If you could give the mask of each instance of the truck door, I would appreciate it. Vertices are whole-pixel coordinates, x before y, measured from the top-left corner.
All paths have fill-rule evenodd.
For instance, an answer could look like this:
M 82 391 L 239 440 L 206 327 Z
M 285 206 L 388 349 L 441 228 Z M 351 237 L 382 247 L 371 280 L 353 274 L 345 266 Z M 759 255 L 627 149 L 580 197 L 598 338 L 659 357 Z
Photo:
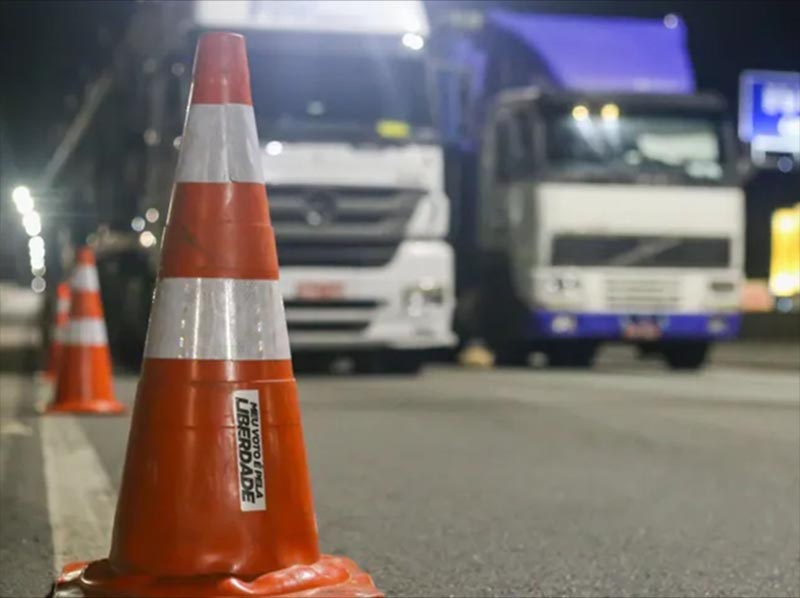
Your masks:
M 532 127 L 529 111 L 523 105 L 509 108 L 501 108 L 495 115 L 493 141 L 494 151 L 490 174 L 484 180 L 491 179 L 492 183 L 482 193 L 482 216 L 486 242 L 489 247 L 506 255 L 509 275 L 516 298 L 527 303 L 531 281 L 531 270 L 535 262 L 535 242 L 534 159 Z

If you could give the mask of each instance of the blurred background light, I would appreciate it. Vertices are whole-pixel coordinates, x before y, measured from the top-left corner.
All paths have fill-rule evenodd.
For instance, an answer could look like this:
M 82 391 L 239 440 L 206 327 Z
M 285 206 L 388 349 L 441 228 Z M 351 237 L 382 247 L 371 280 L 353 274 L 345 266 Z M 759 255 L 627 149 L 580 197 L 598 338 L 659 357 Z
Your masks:
M 42 229 L 40 216 L 34 209 L 24 214 L 22 221 L 23 226 L 27 234 L 32 237 L 39 235 Z
M 30 252 L 38 251 L 44 253 L 44 239 L 40 236 L 34 236 L 29 239 L 28 246 Z
M 148 231 L 143 231 L 139 236 L 139 242 L 143 247 L 148 248 L 152 247 L 156 244 L 157 240 L 155 236 L 152 232 Z
M 140 216 L 135 216 L 131 221 L 131 228 L 136 232 L 140 232 L 144 230 L 145 226 L 145 219 Z
M 145 215 L 145 219 L 150 223 L 154 223 L 158 221 L 160 214 L 157 208 L 151 207 L 146 210 Z
M 41 293 L 45 291 L 46 287 L 46 282 L 44 278 L 40 276 L 33 277 L 31 284 L 31 289 L 36 293 Z
M 14 188 L 12 192 L 12 198 L 15 203 L 19 202 L 25 198 L 29 198 L 31 197 L 29 188 L 23 185 Z
M 34 201 L 28 188 L 24 186 L 19 186 L 14 189 L 12 193 L 12 198 L 19 213 L 23 215 L 23 216 L 33 210 L 34 206 Z

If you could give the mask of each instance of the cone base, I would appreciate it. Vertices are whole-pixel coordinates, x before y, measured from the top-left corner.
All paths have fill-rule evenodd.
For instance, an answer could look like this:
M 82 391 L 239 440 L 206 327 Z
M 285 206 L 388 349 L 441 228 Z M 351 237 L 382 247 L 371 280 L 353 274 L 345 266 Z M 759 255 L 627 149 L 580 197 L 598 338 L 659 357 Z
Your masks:
M 74 414 L 115 415 L 125 413 L 125 405 L 113 399 L 105 399 L 103 400 L 81 400 L 61 401 L 47 405 L 44 411 L 45 414 Z
M 385 595 L 375 587 L 370 576 L 358 568 L 354 562 L 344 557 L 322 555 L 319 561 L 311 565 L 299 565 L 253 578 L 244 579 L 228 575 L 206 575 L 186 578 L 172 577 L 156 577 L 147 575 L 120 573 L 114 570 L 107 559 L 89 563 L 81 562 L 67 565 L 53 587 L 49 598 L 111 597 L 166 598 L 178 597 L 213 598 L 246 596 L 251 597 L 265 597 L 280 596 L 300 598 L 381 598 Z

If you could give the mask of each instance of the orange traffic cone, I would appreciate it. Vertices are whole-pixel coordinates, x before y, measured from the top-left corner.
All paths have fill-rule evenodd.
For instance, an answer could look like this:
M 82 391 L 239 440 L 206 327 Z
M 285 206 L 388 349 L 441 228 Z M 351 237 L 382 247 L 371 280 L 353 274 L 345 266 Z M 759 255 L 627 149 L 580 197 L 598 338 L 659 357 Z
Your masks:
M 56 306 L 51 340 L 49 348 L 46 368 L 42 376 L 52 381 L 56 379 L 63 349 L 63 345 L 69 319 L 70 301 L 71 294 L 68 282 L 62 282 L 57 286 L 56 293 Z
M 227 33 L 207 33 L 200 39 L 196 56 L 193 87 L 161 255 L 161 262 L 134 411 L 109 558 L 67 566 L 54 587 L 54 597 L 76 596 L 196 597 L 253 596 L 380 597 L 370 577 L 347 558 L 320 555 L 284 310 L 278 284 L 278 265 L 260 158 L 243 36 Z
M 111 364 L 94 254 L 87 246 L 77 251 L 75 267 L 70 280 L 71 294 L 71 307 L 59 366 L 54 400 L 46 409 L 47 413 L 60 412 L 73 413 L 112 414 L 124 411 L 124 406 L 115 400 L 112 387 Z

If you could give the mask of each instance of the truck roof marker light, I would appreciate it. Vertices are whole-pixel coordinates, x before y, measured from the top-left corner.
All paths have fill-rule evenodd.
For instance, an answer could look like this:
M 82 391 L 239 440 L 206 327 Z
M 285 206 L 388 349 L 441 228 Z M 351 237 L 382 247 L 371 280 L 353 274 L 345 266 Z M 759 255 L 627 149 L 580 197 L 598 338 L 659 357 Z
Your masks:
M 679 22 L 679 17 L 672 13 L 670 13 L 664 16 L 663 22 L 665 27 L 669 29 L 674 29 L 678 26 Z
M 577 121 L 586 121 L 589 117 L 589 110 L 585 105 L 579 104 L 573 107 L 572 112 L 572 117 Z
M 425 45 L 425 41 L 423 37 L 417 33 L 411 32 L 406 32 L 402 37 L 402 44 L 412 50 L 417 51 L 422 49 Z
M 619 108 L 615 103 L 610 103 L 602 106 L 601 111 L 601 116 L 604 121 L 617 121 L 619 117 Z
M 410 137 L 410 124 L 404 121 L 385 119 L 377 122 L 376 125 L 376 131 L 381 137 L 389 139 L 404 139 Z

